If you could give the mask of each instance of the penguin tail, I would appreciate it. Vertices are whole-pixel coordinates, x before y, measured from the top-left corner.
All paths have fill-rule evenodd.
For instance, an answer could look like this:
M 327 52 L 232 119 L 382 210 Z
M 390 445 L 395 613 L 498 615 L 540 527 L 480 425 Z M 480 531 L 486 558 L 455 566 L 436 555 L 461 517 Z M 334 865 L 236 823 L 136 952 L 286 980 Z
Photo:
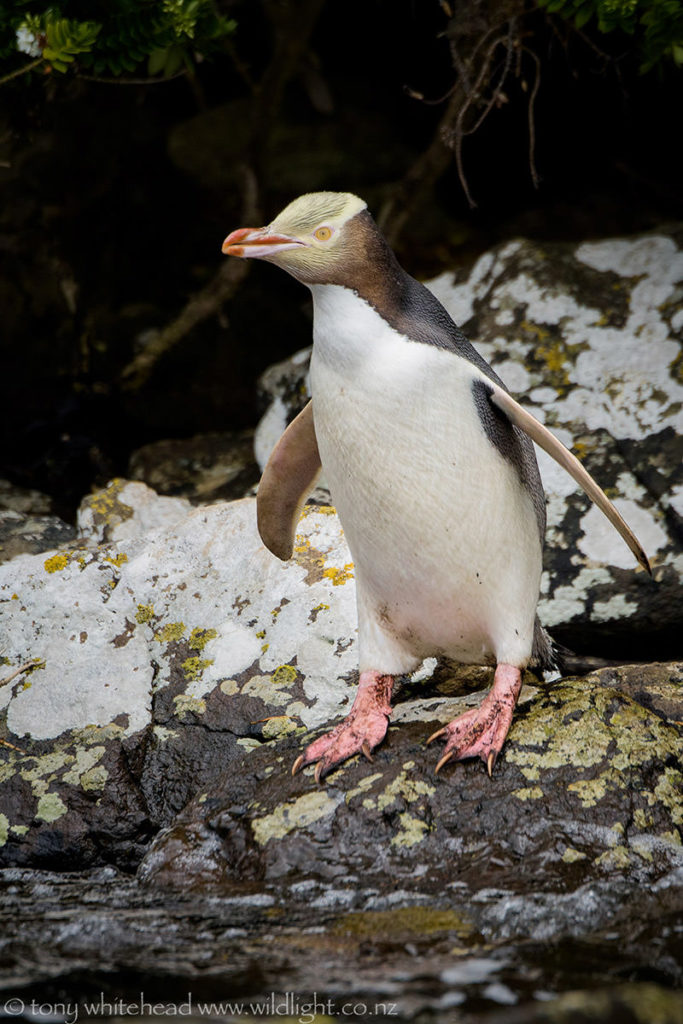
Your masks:
M 531 660 L 529 667 L 541 673 L 547 673 L 562 676 L 580 676 L 604 668 L 613 667 L 626 663 L 622 661 L 616 661 L 583 654 L 577 654 L 569 648 L 555 641 L 536 618 Z

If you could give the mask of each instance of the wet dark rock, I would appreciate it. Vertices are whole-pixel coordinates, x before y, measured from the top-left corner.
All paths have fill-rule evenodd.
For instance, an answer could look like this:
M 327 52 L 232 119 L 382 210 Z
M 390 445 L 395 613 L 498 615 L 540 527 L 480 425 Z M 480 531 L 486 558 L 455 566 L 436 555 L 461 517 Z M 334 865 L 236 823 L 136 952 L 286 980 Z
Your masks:
M 202 434 L 189 439 L 157 441 L 140 448 L 130 456 L 129 475 L 131 479 L 142 481 L 159 494 L 184 497 L 197 504 L 241 498 L 258 482 L 260 473 L 253 454 L 253 430 L 234 432 Z
M 315 786 L 312 767 L 292 779 L 288 770 L 301 745 L 301 736 L 256 750 L 194 800 L 154 842 L 140 867 L 140 879 L 157 886 L 222 890 L 246 880 L 315 879 L 327 883 L 347 874 L 359 875 L 385 892 L 388 878 L 393 886 L 409 885 L 433 894 L 453 885 L 517 892 L 526 904 L 530 893 L 554 889 L 575 895 L 557 906 L 553 922 L 542 913 L 531 928 L 538 938 L 554 936 L 560 926 L 571 928 L 579 893 L 606 878 L 637 889 L 683 869 L 680 827 L 683 822 L 683 743 L 680 726 L 663 720 L 618 690 L 570 678 L 547 689 L 528 688 L 492 781 L 478 762 L 446 768 L 435 778 L 436 751 L 425 748 L 424 739 L 474 698 L 437 699 L 402 704 L 372 766 L 356 758 L 330 775 L 324 786 Z M 513 907 L 502 916 L 492 908 L 499 930 L 514 936 L 518 925 Z M 599 903 L 585 911 L 598 922 L 605 911 Z M 662 686 L 671 673 L 663 666 L 658 678 Z M 531 927 L 527 908 L 524 927 Z

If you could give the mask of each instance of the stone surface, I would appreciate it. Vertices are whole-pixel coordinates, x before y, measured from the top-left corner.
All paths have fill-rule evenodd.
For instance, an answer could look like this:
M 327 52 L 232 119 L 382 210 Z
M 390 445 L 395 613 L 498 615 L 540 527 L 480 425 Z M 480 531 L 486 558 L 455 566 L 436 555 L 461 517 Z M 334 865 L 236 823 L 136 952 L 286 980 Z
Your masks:
M 128 481 L 124 479 L 115 479 L 110 482 L 107 487 L 84 498 L 79 508 L 77 518 L 78 535 L 82 541 L 97 544 L 109 542 L 117 543 L 144 535 L 151 530 L 172 526 L 184 518 L 191 508 L 190 502 L 183 498 L 161 496 L 143 483 Z
M 112 857 L 128 864 L 140 856 L 140 838 L 170 819 L 207 782 L 248 749 L 297 728 L 319 726 L 350 701 L 355 681 L 355 606 L 350 559 L 337 520 L 330 510 L 310 510 L 302 520 L 295 559 L 284 566 L 263 548 L 256 532 L 254 499 L 195 510 L 170 527 L 136 535 L 113 545 L 72 547 L 48 555 L 22 556 L 0 569 L 0 604 L 3 622 L 3 647 L 0 653 L 2 728 L 0 819 L 4 824 L 0 862 L 93 863 L 109 843 Z M 100 530 L 113 530 L 124 498 L 143 484 L 128 484 L 112 496 L 107 492 Z M 132 513 L 122 525 L 136 522 Z
M 683 868 L 680 827 L 683 823 L 683 742 L 680 725 L 665 720 L 619 691 L 590 679 L 567 679 L 547 689 L 526 687 L 499 765 L 490 780 L 478 760 L 433 774 L 439 750 L 424 747 L 428 735 L 481 697 L 411 700 L 396 709 L 386 742 L 375 752 L 372 766 L 357 757 L 329 775 L 324 788 L 313 784 L 313 767 L 291 779 L 288 769 L 301 743 L 299 736 L 249 754 L 243 769 L 221 779 L 198 796 L 155 841 L 140 867 L 140 878 L 165 887 L 229 887 L 246 879 L 311 878 L 329 882 L 341 874 L 358 874 L 385 891 L 387 878 L 435 893 L 457 881 L 474 892 L 485 886 L 524 893 L 548 887 L 566 892 L 583 890 L 607 876 L 638 888 Z M 657 678 L 680 715 L 683 705 L 680 666 L 661 666 Z M 537 921 L 539 933 L 555 934 L 563 915 L 559 907 L 555 922 Z M 514 930 L 513 916 L 499 921 L 499 926 Z
M 135 451 L 130 458 L 129 475 L 131 479 L 143 482 L 159 494 L 188 498 L 194 505 L 241 498 L 258 482 L 259 472 L 253 453 L 253 429 L 239 432 L 214 433 L 199 435 L 188 439 L 166 440 L 151 443 Z
M 0 562 L 6 562 L 22 554 L 33 554 L 51 550 L 74 539 L 76 535 L 76 529 L 54 515 L 37 515 L 9 509 L 0 510 Z
M 568 475 L 541 450 L 538 455 L 548 501 L 545 567 L 539 611 L 543 623 L 563 643 L 582 652 L 624 659 L 680 656 L 683 574 L 683 231 L 575 245 L 512 241 L 484 254 L 466 274 L 445 274 L 427 284 L 520 401 L 578 455 L 618 507 L 641 540 L 653 563 L 654 582 L 638 569 L 624 542 Z M 307 399 L 308 361 L 303 351 L 275 366 L 261 379 L 261 388 L 272 400 L 256 432 L 256 454 L 262 466 L 281 432 Z

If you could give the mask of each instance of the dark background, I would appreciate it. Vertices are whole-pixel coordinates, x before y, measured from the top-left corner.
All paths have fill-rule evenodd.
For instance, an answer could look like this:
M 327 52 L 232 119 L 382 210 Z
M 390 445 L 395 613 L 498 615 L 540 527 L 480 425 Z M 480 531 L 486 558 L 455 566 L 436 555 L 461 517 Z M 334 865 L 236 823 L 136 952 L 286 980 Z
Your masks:
M 224 5 L 238 24 L 230 50 L 199 63 L 195 87 L 184 78 L 152 85 L 106 84 L 76 76 L 31 75 L 0 86 L 0 353 L 2 360 L 2 424 L 0 477 L 53 494 L 58 512 L 71 517 L 83 493 L 125 472 L 131 451 L 152 440 L 253 426 L 258 417 L 255 379 L 266 366 L 310 342 L 307 292 L 272 266 L 250 266 L 239 283 L 225 286 L 221 240 L 250 213 L 264 224 L 298 193 L 323 188 L 356 191 L 375 212 L 407 209 L 406 219 L 390 215 L 384 226 L 407 269 L 420 278 L 470 261 L 489 246 L 510 237 L 577 240 L 643 231 L 683 217 L 683 159 L 678 141 L 683 76 L 672 64 L 641 74 L 637 40 L 619 33 L 575 32 L 566 22 L 530 8 L 516 24 L 525 47 L 484 124 L 463 140 L 464 171 L 477 208 L 470 208 L 451 151 L 434 177 L 412 173 L 433 144 L 449 101 L 424 102 L 445 96 L 457 81 L 449 43 L 466 52 L 478 27 L 449 14 L 436 0 L 313 0 L 292 4 L 245 0 Z M 196 294 L 205 298 L 203 313 L 152 366 L 144 379 L 125 371 L 153 334 L 173 324 Z M 540 181 L 535 187 L 529 156 L 528 106 L 538 61 L 540 71 L 534 108 L 535 164 Z M 490 20 L 503 5 L 491 1 L 480 15 Z

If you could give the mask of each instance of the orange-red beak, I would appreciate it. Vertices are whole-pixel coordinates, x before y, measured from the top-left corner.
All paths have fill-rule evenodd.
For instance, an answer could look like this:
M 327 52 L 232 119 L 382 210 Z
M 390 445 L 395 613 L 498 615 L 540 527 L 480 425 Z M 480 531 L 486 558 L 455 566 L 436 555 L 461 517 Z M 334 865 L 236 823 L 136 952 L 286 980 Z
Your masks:
M 222 244 L 222 253 L 243 258 L 267 258 L 277 253 L 306 245 L 300 239 L 282 234 L 272 234 L 267 226 L 262 228 L 240 228 L 230 233 Z

